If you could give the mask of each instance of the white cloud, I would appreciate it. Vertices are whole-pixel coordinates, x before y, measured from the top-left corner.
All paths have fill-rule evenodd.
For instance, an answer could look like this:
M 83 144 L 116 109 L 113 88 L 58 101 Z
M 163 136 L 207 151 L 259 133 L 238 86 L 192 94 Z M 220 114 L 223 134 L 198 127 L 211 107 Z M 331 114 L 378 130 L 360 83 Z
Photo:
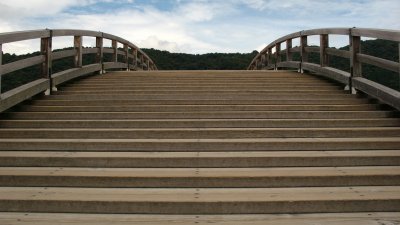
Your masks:
M 272 0 L 176 0 L 167 10 L 158 8 L 150 2 L 146 5 L 139 5 L 134 0 L 130 7 L 118 8 L 104 12 L 89 10 L 85 10 L 85 7 L 99 6 L 99 2 L 122 2 L 115 0 L 33 0 L 28 2 L 20 0 L 2 0 L 0 4 L 0 32 L 46 28 L 85 29 L 107 32 L 127 39 L 141 47 L 156 48 L 176 52 L 198 53 L 215 52 L 250 52 L 255 49 L 260 50 L 263 46 L 284 35 L 300 30 L 325 27 L 371 27 L 395 29 L 399 29 L 400 5 L 397 0 L 370 0 L 356 1 L 334 0 L 290 0 L 284 1 Z M 15 46 L 15 52 L 27 51 L 36 48 L 29 48 L 29 43 L 24 46 Z M 67 8 L 81 6 L 79 12 L 70 13 Z M 68 41 L 60 41 L 57 46 L 70 43 Z M 6 44 L 6 49 L 13 49 L 12 44 Z M 132 3 L 132 0 L 122 0 L 126 3 Z

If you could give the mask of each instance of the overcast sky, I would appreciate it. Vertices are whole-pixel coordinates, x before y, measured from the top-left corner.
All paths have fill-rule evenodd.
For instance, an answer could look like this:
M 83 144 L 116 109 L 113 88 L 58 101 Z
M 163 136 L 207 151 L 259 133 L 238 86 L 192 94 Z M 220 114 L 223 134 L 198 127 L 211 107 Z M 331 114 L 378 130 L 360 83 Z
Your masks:
M 110 33 L 122 37 L 143 48 L 154 48 L 175 52 L 194 53 L 223 52 L 250 52 L 254 50 L 260 50 L 267 44 L 284 35 L 301 30 L 328 27 L 363 27 L 393 29 L 400 29 L 400 0 L 0 0 L 0 32 L 49 28 L 68 29 L 83 29 L 100 31 Z M 38 42 L 26 41 L 3 46 L 5 51 L 19 53 L 40 49 Z M 57 38 L 54 43 L 54 48 L 72 45 L 72 39 Z M 348 39 L 345 37 L 330 40 L 333 45 L 339 45 Z M 94 39 L 84 39 L 84 44 L 88 46 L 94 46 Z

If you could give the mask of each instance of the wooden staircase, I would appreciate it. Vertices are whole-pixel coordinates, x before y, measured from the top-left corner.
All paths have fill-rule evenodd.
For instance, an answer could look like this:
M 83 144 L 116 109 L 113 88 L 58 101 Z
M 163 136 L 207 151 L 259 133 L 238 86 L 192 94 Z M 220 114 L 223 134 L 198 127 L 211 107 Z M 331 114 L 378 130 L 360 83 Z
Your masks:
M 69 82 L 52 95 L 38 97 L 0 115 L 0 224 L 149 224 L 397 224 L 400 220 L 400 125 L 399 112 L 362 96 L 347 94 L 339 85 L 315 76 L 286 71 L 160 71 L 156 72 L 114 72 Z

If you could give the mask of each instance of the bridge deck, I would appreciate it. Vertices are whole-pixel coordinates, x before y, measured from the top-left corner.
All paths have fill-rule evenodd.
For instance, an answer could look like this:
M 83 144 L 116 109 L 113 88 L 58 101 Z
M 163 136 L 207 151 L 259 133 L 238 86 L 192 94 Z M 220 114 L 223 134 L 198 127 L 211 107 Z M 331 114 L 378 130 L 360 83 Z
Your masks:
M 276 72 L 256 71 L 168 71 L 164 72 L 114 72 L 70 82 L 60 88 L 54 95 L 37 97 L 1 115 L 0 130 L 0 224 L 108 224 L 111 220 L 115 224 L 242 224 L 388 224 L 400 220 L 400 124 L 399 112 L 362 96 L 348 94 L 337 84 L 309 75 L 285 71 Z M 265 215 L 249 215 L 260 212 Z

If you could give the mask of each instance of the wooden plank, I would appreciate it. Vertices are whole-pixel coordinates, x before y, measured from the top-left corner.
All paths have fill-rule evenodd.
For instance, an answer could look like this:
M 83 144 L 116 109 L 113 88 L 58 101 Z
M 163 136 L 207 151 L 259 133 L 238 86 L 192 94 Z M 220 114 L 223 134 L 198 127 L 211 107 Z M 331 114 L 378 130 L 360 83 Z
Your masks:
M 65 29 L 52 29 L 53 37 L 62 36 L 87 36 L 98 37 L 102 37 L 102 33 L 97 31 L 85 30 L 66 29 Z
M 277 62 L 277 67 L 292 68 L 296 68 L 296 69 L 300 68 L 300 61 L 286 61 L 278 63 Z
M 19 31 L 15 32 L 1 33 L 0 36 L 0 44 L 14 42 L 32 39 L 36 39 L 50 37 L 50 30 L 29 30 L 27 31 Z
M 305 47 L 305 52 L 308 53 L 320 53 L 320 47 L 316 47 L 312 46 L 314 47 Z
M 0 112 L 2 112 L 13 106 L 14 106 L 23 101 L 27 99 L 48 89 L 50 85 L 50 81 L 47 79 L 42 78 L 34 81 L 27 84 L 22 85 L 16 88 L 1 94 L 0 108 Z
M 125 56 L 126 54 L 126 52 L 122 50 L 119 50 L 118 48 L 117 53 L 119 55 Z
M 357 28 L 352 28 L 351 31 L 351 35 L 354 36 L 370 37 L 375 38 L 394 41 L 400 42 L 400 31 L 396 30 L 382 29 L 377 29 Z
M 328 48 L 327 47 L 326 52 L 328 55 L 332 55 L 341 57 L 350 59 L 351 55 L 350 51 L 336 49 L 334 48 Z
M 385 86 L 364 78 L 360 77 L 354 77 L 356 78 L 352 78 L 352 81 L 353 87 L 373 97 L 378 99 L 383 102 L 399 110 L 400 110 L 400 92 L 389 88 Z
M 31 58 L 24 59 L 10 63 L 2 65 L 2 73 L 3 75 L 9 73 L 22 69 L 28 67 L 40 64 L 44 62 L 45 61 L 45 57 L 42 55 L 38 55 L 40 56 L 29 57 Z
M 108 48 L 103 48 L 103 53 L 112 54 L 114 53 L 114 49 L 112 48 L 110 48 L 106 47 Z
M 83 48 L 82 50 L 82 54 L 97 54 L 98 52 L 98 48 L 96 47 L 94 48 Z
M 335 80 L 343 84 L 348 85 L 350 81 L 350 74 L 346 72 L 335 68 L 329 67 L 321 67 L 320 65 L 311 63 L 302 63 L 302 68 L 308 70 L 315 72 L 319 75 Z
M 309 36 L 314 35 L 327 35 L 331 34 L 340 35 L 349 35 L 350 31 L 350 29 L 348 28 L 323 28 L 319 29 L 314 29 L 302 31 L 302 33 L 300 34 Z
M 92 188 L 32 187 L 0 187 L 0 210 L 4 212 L 10 211 L 41 212 L 113 213 L 200 214 L 220 214 L 295 213 L 362 212 L 370 211 L 385 212 L 394 212 L 400 208 L 400 186 L 351 186 L 349 187 L 318 187 L 296 188 L 225 188 L 221 189 L 211 188 Z
M 399 221 L 400 217 L 398 212 L 374 212 L 352 213 L 329 213 L 297 214 L 252 214 L 230 215 L 169 215 L 149 214 L 145 215 L 141 214 L 95 214 L 73 213 L 23 213 L 19 212 L 15 213 L 3 212 L 0 215 L 0 223 L 10 225 L 55 225 L 53 224 L 62 225 L 85 225 L 90 224 L 103 225 L 107 225 L 111 224 L 116 225 L 163 225 L 167 224 L 172 225 L 186 225 L 190 224 L 205 225 L 213 224 L 214 225 L 229 225 L 233 224 L 248 225 L 286 225 L 290 224 L 303 225 L 317 224 L 330 225 L 383 225 L 382 223 L 390 224 L 391 222 L 386 223 L 386 221 Z
M 76 55 L 76 49 L 72 49 L 70 50 L 65 50 L 54 52 L 52 54 L 52 59 L 54 60 L 63 59 L 61 58 L 71 57 Z
M 114 62 L 107 62 L 103 63 L 104 65 L 104 69 L 120 69 L 127 68 L 127 64 L 126 63 Z
M 369 55 L 358 53 L 357 56 L 358 60 L 362 63 L 364 63 L 372 65 L 385 69 L 396 72 L 399 72 L 399 69 L 400 63 L 389 60 L 384 59 L 377 57 L 376 57 Z
M 65 70 L 61 72 L 53 74 L 52 78 L 53 76 L 52 82 L 54 86 L 57 85 L 58 85 L 67 81 L 75 78 L 81 76 L 86 75 L 91 73 L 96 72 L 101 70 L 101 65 L 96 63 L 97 64 L 94 64 L 83 66 L 80 68 L 75 68 L 67 70 Z

